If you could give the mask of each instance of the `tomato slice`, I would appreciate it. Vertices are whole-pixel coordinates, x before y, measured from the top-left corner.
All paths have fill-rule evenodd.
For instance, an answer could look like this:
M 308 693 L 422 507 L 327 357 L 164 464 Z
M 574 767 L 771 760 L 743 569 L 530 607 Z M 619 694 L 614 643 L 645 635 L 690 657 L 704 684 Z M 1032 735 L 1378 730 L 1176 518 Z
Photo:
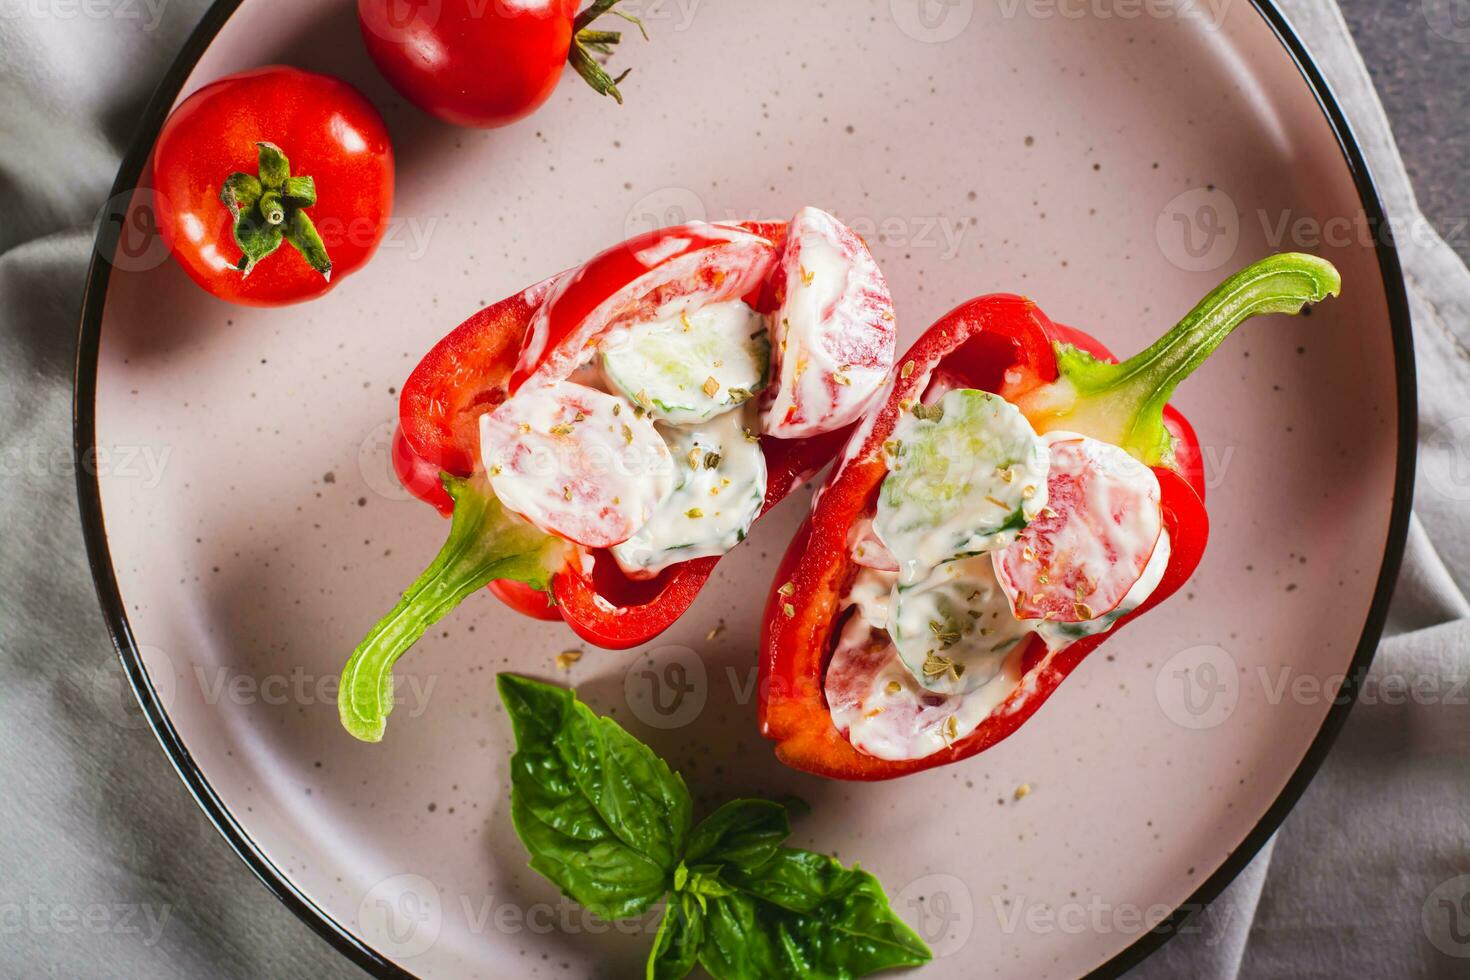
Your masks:
M 1141 577 L 1158 543 L 1163 526 L 1159 480 L 1152 470 L 1115 445 L 1060 431 L 1046 436 L 1051 452 L 1047 507 L 1031 521 L 1012 545 L 995 555 L 996 573 L 1018 619 L 1076 623 L 1097 619 L 1117 608 Z
M 711 304 L 757 294 L 778 259 L 774 243 L 737 225 L 693 223 L 647 233 L 607 250 L 559 282 L 531 320 L 509 388 L 512 394 L 530 379 L 544 384 L 564 379 L 590 357 L 601 339 L 621 324 L 675 317 Z
M 627 410 L 618 397 L 568 381 L 527 387 L 481 419 L 481 435 L 484 464 L 496 496 L 509 508 L 546 532 L 589 547 L 608 547 L 625 541 L 647 523 L 656 508 L 673 491 L 675 471 L 667 445 L 648 418 Z
M 803 438 L 846 426 L 859 418 L 887 379 L 895 357 L 896 321 L 892 298 L 882 273 L 862 238 L 831 215 L 808 206 L 791 221 L 777 281 L 781 301 L 774 320 L 777 374 L 770 403 L 762 419 L 763 432 L 779 438 Z

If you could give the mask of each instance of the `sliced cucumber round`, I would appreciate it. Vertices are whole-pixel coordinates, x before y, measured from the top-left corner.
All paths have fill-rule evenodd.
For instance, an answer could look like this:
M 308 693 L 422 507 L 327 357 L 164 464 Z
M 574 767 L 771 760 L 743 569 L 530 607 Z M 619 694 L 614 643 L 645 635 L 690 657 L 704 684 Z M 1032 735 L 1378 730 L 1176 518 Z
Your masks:
M 927 689 L 948 695 L 967 693 L 985 684 L 1000 672 L 1008 655 L 1037 625 L 1017 620 L 995 576 L 991 556 L 983 555 L 940 564 L 919 585 L 896 585 L 890 604 L 890 633 L 904 663 L 917 682 Z
M 675 318 L 636 324 L 610 340 L 601 360 L 609 386 L 657 419 L 679 426 L 704 422 L 751 400 L 767 383 L 770 360 L 770 341 L 763 316 L 739 300 L 710 305 Z
M 885 447 L 889 471 L 881 490 L 873 527 L 900 564 L 901 582 L 913 584 L 942 562 L 1006 547 L 1046 504 L 1049 449 L 1017 408 L 997 395 L 972 389 L 958 389 L 949 392 L 932 407 L 917 405 L 902 417 Z
M 677 470 L 675 488 L 640 531 L 611 550 L 614 558 L 626 573 L 634 577 L 650 577 L 670 565 L 696 558 L 726 554 L 741 542 L 763 507 L 767 483 L 767 467 L 754 427 L 757 423 L 754 404 L 743 410 L 728 412 L 706 423 L 689 427 L 657 426 L 673 456 Z

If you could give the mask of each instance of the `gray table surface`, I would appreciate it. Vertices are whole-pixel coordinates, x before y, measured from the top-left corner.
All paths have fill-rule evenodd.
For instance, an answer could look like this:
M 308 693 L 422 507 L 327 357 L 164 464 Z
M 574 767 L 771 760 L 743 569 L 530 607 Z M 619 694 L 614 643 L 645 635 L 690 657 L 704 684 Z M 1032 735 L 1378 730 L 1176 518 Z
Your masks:
M 361 973 L 312 934 L 254 880 L 190 800 L 146 727 L 86 724 L 100 703 L 92 685 L 112 659 L 90 590 L 68 466 L 33 454 L 2 473 L 0 622 L 0 769 L 6 780 L 0 788 L 0 976 L 355 977 Z M 150 92 L 207 0 L 133 0 L 132 9 L 157 22 L 125 47 L 111 38 L 136 25 L 72 21 L 33 41 L 18 18 L 37 4 L 48 10 L 68 0 L 0 1 L 0 296 L 0 358 L 21 384 L 0 387 L 0 440 L 8 451 L 21 442 L 64 456 L 70 441 L 69 384 L 76 317 L 91 221 Z M 1464 259 L 1470 259 L 1470 94 L 1470 0 L 1340 0 L 1382 98 L 1426 216 Z M 1209 968 L 1210 953 L 1179 939 L 1141 972 L 1151 975 L 1303 976 L 1302 964 L 1273 959 L 1270 935 L 1256 952 L 1214 949 L 1234 960 L 1223 969 Z M 1364 875 L 1388 875 L 1413 849 L 1378 856 L 1371 867 L 1328 866 L 1319 881 L 1304 881 L 1301 871 L 1262 900 L 1273 928 L 1282 929 L 1284 902 L 1295 905 L 1304 887 L 1327 891 L 1323 901 L 1338 901 L 1339 890 L 1382 891 Z M 1338 751 L 1370 755 L 1379 734 L 1359 710 Z M 1402 959 L 1394 975 L 1462 976 L 1466 961 L 1442 957 L 1428 967 Z M 1424 856 L 1420 864 L 1470 871 L 1461 827 L 1454 827 L 1458 850 Z M 46 172 L 27 171 L 27 152 L 47 140 L 67 147 Z M 1319 950 L 1313 975 L 1342 975 Z M 63 619 L 47 614 L 58 603 L 91 613 Z M 1335 801 L 1333 781 L 1320 779 L 1312 794 Z M 92 106 L 101 119 L 68 116 L 73 104 Z M 1290 938 L 1308 934 L 1318 923 L 1306 920 Z M 7 520 L 28 520 L 33 524 L 18 532 Z M 1460 770 L 1446 770 L 1439 778 L 1452 783 Z
M 1457 0 L 1340 0 L 1340 5 L 1384 105 L 1423 213 L 1462 258 L 1470 261 L 1470 111 L 1470 2 Z

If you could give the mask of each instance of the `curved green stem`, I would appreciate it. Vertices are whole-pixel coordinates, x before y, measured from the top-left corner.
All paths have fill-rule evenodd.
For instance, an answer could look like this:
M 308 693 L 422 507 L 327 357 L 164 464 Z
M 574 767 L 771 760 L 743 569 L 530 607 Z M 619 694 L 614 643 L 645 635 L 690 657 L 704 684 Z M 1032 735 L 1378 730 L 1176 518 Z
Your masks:
M 1173 444 L 1161 413 L 1178 385 L 1206 360 L 1235 328 L 1250 318 L 1265 314 L 1297 314 L 1307 305 L 1340 294 L 1341 278 L 1335 267 L 1324 259 L 1298 253 L 1283 253 L 1259 261 L 1224 281 L 1166 334 L 1142 352 L 1120 363 L 1104 362 L 1070 345 L 1057 344 L 1058 380 L 1017 400 L 1038 431 L 1069 430 L 1113 442 L 1151 466 L 1169 462 Z
M 381 741 L 394 702 L 392 668 L 423 634 L 467 597 L 495 580 L 514 579 L 547 590 L 552 574 L 564 564 L 567 549 L 564 542 L 543 533 L 504 509 L 482 474 L 468 479 L 442 478 L 455 503 L 449 537 L 439 554 L 390 611 L 356 648 L 343 671 L 339 693 L 339 714 L 344 728 L 356 738 L 369 742 Z

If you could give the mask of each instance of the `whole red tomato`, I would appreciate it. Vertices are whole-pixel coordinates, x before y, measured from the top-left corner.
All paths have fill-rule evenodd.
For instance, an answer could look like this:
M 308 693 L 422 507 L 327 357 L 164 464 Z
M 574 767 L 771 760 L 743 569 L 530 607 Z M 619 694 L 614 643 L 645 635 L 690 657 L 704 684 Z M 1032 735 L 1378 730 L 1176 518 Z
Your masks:
M 428 113 L 456 125 L 483 128 L 502 126 L 528 116 L 551 96 L 568 61 L 597 90 L 622 102 L 617 83 L 591 56 L 595 53 L 606 54 L 622 38 L 618 32 L 588 30 L 589 23 L 614 7 L 618 0 L 597 0 L 579 17 L 579 0 L 358 0 L 359 23 L 367 49 L 382 73 L 402 95 Z M 636 25 L 634 18 L 618 14 Z
M 154 149 L 153 174 L 160 230 L 177 261 L 198 284 L 221 299 L 248 305 L 281 305 L 317 297 L 369 261 L 383 235 L 391 212 L 394 182 L 393 151 L 381 117 L 359 92 L 342 80 L 289 67 L 271 66 L 228 76 L 203 87 L 178 106 L 165 123 Z

